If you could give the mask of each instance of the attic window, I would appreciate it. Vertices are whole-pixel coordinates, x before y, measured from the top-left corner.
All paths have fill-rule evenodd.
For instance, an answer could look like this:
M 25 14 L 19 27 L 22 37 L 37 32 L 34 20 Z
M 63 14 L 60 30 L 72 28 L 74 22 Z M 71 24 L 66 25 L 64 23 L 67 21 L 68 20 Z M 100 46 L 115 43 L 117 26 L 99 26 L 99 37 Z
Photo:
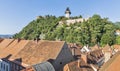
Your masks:
M 62 64 L 62 62 L 59 63 Z

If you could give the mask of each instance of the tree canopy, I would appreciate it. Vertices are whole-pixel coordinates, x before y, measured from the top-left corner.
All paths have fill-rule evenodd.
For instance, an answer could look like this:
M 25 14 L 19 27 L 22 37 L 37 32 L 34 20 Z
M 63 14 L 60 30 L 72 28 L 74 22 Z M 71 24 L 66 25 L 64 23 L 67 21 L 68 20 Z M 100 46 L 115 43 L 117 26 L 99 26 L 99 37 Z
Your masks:
M 108 18 L 102 18 L 98 15 L 94 14 L 96 15 L 94 15 L 86 21 L 72 24 L 70 25 L 66 25 L 65 21 L 64 24 L 59 24 L 59 21 L 63 20 L 67 20 L 67 18 L 63 17 L 64 16 L 58 17 L 47 15 L 43 17 L 42 16 L 39 18 L 35 20 L 34 20 L 31 22 L 18 33 L 14 35 L 14 38 L 29 39 L 34 39 L 39 38 L 37 39 L 53 40 L 63 40 L 70 43 L 76 43 L 84 45 L 89 45 L 91 46 L 97 44 L 103 45 L 107 44 L 112 45 L 114 44 L 116 39 L 115 32 L 116 28 L 114 24 L 112 22 L 108 21 Z M 82 18 L 82 16 L 79 17 Z M 74 18 L 73 16 L 72 18 Z M 75 18 L 77 18 L 76 16 Z

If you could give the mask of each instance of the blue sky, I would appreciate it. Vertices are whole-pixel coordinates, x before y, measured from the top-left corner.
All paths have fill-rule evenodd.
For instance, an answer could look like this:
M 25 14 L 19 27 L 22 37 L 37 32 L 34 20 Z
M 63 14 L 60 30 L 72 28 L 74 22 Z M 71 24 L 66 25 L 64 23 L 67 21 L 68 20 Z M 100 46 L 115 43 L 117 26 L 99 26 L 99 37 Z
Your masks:
M 47 14 L 58 16 L 63 16 L 65 11 L 66 7 L 69 7 L 72 13 L 71 15 L 73 16 L 82 15 L 84 17 L 89 17 L 93 15 L 94 14 L 98 14 L 102 16 L 103 17 L 108 17 L 110 21 L 117 22 L 115 21 L 120 21 L 120 0 L 0 0 L 0 34 L 13 34 L 17 33 L 31 21 L 35 19 L 37 17 L 35 16 L 44 15 L 49 15 Z

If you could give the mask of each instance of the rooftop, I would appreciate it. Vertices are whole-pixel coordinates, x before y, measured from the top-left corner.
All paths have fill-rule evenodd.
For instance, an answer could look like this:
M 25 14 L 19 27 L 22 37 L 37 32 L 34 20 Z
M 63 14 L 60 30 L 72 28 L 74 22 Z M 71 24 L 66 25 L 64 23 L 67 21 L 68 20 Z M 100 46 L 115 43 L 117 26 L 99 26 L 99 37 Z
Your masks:
M 120 52 L 117 52 L 114 56 L 101 67 L 99 71 L 120 71 L 120 64 L 119 66 L 120 60 Z
M 67 7 L 65 13 L 70 13 L 71 15 L 71 12 L 69 8 L 70 7 Z
M 91 49 L 92 51 L 100 49 L 98 45 L 96 44 L 95 46 L 91 47 Z
M 28 67 L 27 68 L 22 70 L 23 71 L 55 71 L 54 68 L 51 63 L 47 62 L 41 62 L 43 63 L 39 63 L 32 66 Z
M 90 65 L 85 63 L 83 59 L 81 57 L 79 64 L 80 62 L 80 66 L 78 68 L 78 61 L 74 61 L 70 63 L 68 63 L 69 70 L 72 71 L 93 71 L 93 70 Z
M 37 63 L 42 63 L 40 62 L 47 61 L 49 59 L 55 59 L 58 55 L 62 48 L 65 43 L 64 41 L 53 41 L 41 40 L 36 43 L 36 41 L 30 40 L 22 40 L 18 41 L 18 39 L 4 39 L 0 44 L 0 58 L 4 58 L 10 55 L 12 56 L 9 58 L 9 60 L 22 59 L 22 63 L 29 65 L 33 65 Z
M 112 52 L 112 48 L 107 44 L 103 49 L 104 52 Z

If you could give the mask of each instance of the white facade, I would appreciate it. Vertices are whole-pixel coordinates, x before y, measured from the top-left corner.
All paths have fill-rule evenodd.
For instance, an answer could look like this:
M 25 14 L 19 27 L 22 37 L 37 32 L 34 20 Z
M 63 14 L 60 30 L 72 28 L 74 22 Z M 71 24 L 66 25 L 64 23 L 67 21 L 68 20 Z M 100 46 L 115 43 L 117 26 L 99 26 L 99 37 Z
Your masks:
M 89 48 L 86 46 L 84 46 L 81 50 L 81 52 L 90 52 Z
M 10 71 L 10 64 L 9 64 L 6 62 L 0 59 L 0 71 Z
M 111 55 L 111 53 L 110 52 L 106 52 L 104 53 L 105 57 L 105 62 L 106 62 L 110 59 Z
M 120 36 L 120 30 L 116 30 L 115 35 Z
M 120 36 L 120 32 L 116 32 L 115 35 Z
M 80 18 L 76 19 L 72 19 L 66 20 L 66 24 L 68 25 L 81 22 L 87 21 L 89 18 Z
M 59 21 L 59 24 L 64 24 L 64 22 L 68 25 L 77 23 L 86 21 L 90 18 L 79 18 L 77 19 L 71 19 L 64 21 Z M 66 14 L 66 17 L 71 15 Z
M 65 16 L 66 18 L 70 18 L 70 13 L 66 13 Z

